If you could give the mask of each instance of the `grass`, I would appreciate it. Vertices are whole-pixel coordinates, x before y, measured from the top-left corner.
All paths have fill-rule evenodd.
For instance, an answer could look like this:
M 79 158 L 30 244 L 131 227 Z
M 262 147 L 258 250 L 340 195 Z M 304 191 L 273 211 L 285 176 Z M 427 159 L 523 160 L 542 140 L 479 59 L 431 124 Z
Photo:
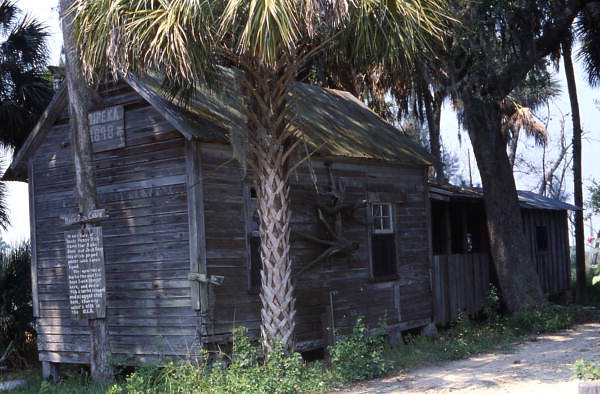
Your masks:
M 515 345 L 530 337 L 544 333 L 557 331 L 565 329 L 579 322 L 589 321 L 598 315 L 577 306 L 568 307 L 556 307 L 549 309 L 518 313 L 510 317 L 496 317 L 482 323 L 476 323 L 465 319 L 461 320 L 453 327 L 443 332 L 434 340 L 419 336 L 408 337 L 408 345 L 389 348 L 385 356 L 390 360 L 396 371 L 442 361 L 462 359 L 479 353 L 499 351 L 504 352 L 508 351 Z
M 0 371 L 0 382 L 4 382 L 6 381 L 24 379 L 28 380 L 35 379 L 40 375 L 39 369 L 35 368 L 18 370 L 4 371 Z
M 64 380 L 56 384 L 46 381 L 41 378 L 41 371 L 38 369 L 29 369 L 31 370 L 22 371 L 20 376 L 15 378 L 24 379 L 28 381 L 27 385 L 11 391 L 6 392 L 12 394 L 89 394 L 106 394 L 110 387 L 110 384 L 99 384 L 92 381 L 87 377 L 81 373 L 68 377 Z
M 321 362 L 305 364 L 296 356 L 275 355 L 267 362 L 262 361 L 259 349 L 240 337 L 234 357 L 227 356 L 230 363 L 229 367 L 200 368 L 196 365 L 171 363 L 162 368 L 147 366 L 113 386 L 95 384 L 82 375 L 76 374 L 57 385 L 35 379 L 27 386 L 12 393 L 80 393 L 85 394 L 116 393 L 184 393 L 199 392 L 229 393 L 244 392 L 248 393 L 269 392 L 291 393 L 300 392 L 322 392 L 352 381 L 380 376 L 436 362 L 459 359 L 483 352 L 507 351 L 518 342 L 537 334 L 565 329 L 577 322 L 588 321 L 598 318 L 598 314 L 576 306 L 558 307 L 520 313 L 507 317 L 498 316 L 488 311 L 492 317 L 484 322 L 472 322 L 467 319 L 461 319 L 452 327 L 443 331 L 434 339 L 417 336 L 408 336 L 406 345 L 393 346 L 385 345 L 381 338 L 370 335 L 362 323 L 357 323 L 355 331 L 330 349 L 332 362 L 329 366 Z

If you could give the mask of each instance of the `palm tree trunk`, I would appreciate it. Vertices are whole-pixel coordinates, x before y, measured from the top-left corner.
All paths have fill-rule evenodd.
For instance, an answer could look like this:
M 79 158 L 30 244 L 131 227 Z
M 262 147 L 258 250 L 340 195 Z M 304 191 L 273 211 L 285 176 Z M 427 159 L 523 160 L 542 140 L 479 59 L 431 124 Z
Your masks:
M 253 73 L 247 72 L 242 84 L 247 88 L 243 95 L 249 96 L 247 109 L 250 158 L 249 164 L 255 172 L 255 184 L 260 225 L 261 251 L 262 266 L 261 275 L 261 333 L 264 350 L 268 353 L 274 346 L 281 345 L 288 351 L 293 350 L 295 321 L 295 300 L 293 292 L 291 259 L 290 254 L 290 192 L 289 181 L 290 167 L 289 158 L 294 145 L 291 141 L 292 131 L 287 125 L 290 115 L 289 93 L 293 85 L 294 72 L 277 72 L 257 67 Z M 261 76 L 255 79 L 256 74 Z
M 506 151 L 506 140 L 500 131 L 501 125 L 500 109 L 495 102 L 465 94 L 464 108 L 465 120 L 481 177 L 485 194 L 484 198 L 492 257 L 495 265 L 503 298 L 509 312 L 530 309 L 545 303 L 535 266 L 528 252 L 529 248 L 523 233 L 523 223 L 513 173 Z
M 581 145 L 582 133 L 576 85 L 573 64 L 571 54 L 571 41 L 568 37 L 561 45 L 572 115 L 573 129 L 573 165 L 574 187 L 574 202 L 576 206 L 583 207 L 582 166 L 582 149 Z M 585 286 L 586 282 L 585 261 L 584 216 L 582 211 L 575 211 L 575 240 L 576 262 L 576 303 L 583 303 L 585 300 Z
M 88 117 L 90 99 L 90 90 L 85 79 L 82 74 L 78 55 L 72 39 L 72 27 L 73 15 L 66 12 L 72 4 L 72 0 L 60 0 L 65 56 L 66 78 L 68 93 L 74 156 L 75 184 L 75 192 L 80 214 L 85 216 L 93 210 L 97 208 L 96 185 Z M 109 360 L 110 352 L 108 338 L 108 328 L 105 318 L 97 318 L 89 320 L 90 330 L 90 367 L 92 377 L 99 381 L 108 381 L 113 379 L 113 375 Z
M 294 341 L 295 315 L 295 300 L 293 294 L 292 275 L 290 252 L 290 223 L 289 184 L 285 168 L 282 164 L 282 156 L 278 157 L 267 157 L 259 159 L 257 165 L 257 192 L 260 223 L 262 268 L 261 275 L 262 284 L 260 298 L 262 303 L 261 316 L 261 333 L 265 349 L 269 351 L 278 343 L 282 345 L 288 350 L 292 350 Z

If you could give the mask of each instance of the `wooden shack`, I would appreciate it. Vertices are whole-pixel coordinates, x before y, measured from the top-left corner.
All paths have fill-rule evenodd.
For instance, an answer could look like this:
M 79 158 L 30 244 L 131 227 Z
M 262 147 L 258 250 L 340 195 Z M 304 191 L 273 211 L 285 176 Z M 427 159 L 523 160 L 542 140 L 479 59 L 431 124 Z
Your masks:
M 487 230 L 482 190 L 445 185 L 430 185 L 432 221 L 432 248 L 433 254 L 432 273 L 432 285 L 435 301 L 435 323 L 443 324 L 456 319 L 460 310 L 472 315 L 481 309 L 483 299 L 487 293 L 490 283 L 494 283 L 498 288 L 493 262 L 490 256 L 489 236 Z M 524 232 L 529 248 L 523 253 L 529 253 L 536 268 L 543 291 L 549 295 L 557 295 L 569 291 L 571 286 L 570 271 L 570 255 L 568 229 L 568 211 L 579 210 L 576 206 L 556 200 L 528 191 L 518 191 L 524 227 Z
M 167 100 L 158 79 L 149 77 L 102 85 L 90 118 L 99 204 L 108 215 L 95 242 L 102 250 L 106 284 L 96 290 L 106 294 L 106 314 L 112 358 L 126 364 L 195 354 L 195 350 L 230 341 L 232 328 L 245 325 L 254 337 L 258 337 L 260 266 L 252 173 L 245 173 L 233 159 L 226 129 L 243 119 L 237 97 L 224 91 L 218 93 L 199 87 L 190 103 L 179 106 Z M 361 314 L 372 327 L 384 318 L 391 332 L 427 325 L 432 319 L 432 297 L 430 289 L 429 206 L 427 171 L 430 161 L 426 151 L 384 121 L 348 93 L 301 84 L 295 90 L 297 111 L 295 124 L 311 157 L 292 178 L 292 248 L 296 302 L 296 349 L 300 351 L 324 347 L 332 329 L 348 329 Z M 37 323 L 39 359 L 46 363 L 89 363 L 90 328 L 74 305 L 79 289 L 70 286 L 67 260 L 79 252 L 67 235 L 73 228 L 65 224 L 75 212 L 73 156 L 65 87 L 60 89 L 21 150 L 16 155 L 4 179 L 23 180 L 29 183 L 32 253 L 33 304 Z M 360 202 L 352 212 L 331 220 L 343 220 L 343 236 L 355 245 L 355 251 L 319 259 L 328 249 L 324 242 L 335 237 L 318 215 L 316 191 L 329 191 L 334 187 L 349 202 Z M 200 274 L 205 274 L 203 283 L 195 281 Z

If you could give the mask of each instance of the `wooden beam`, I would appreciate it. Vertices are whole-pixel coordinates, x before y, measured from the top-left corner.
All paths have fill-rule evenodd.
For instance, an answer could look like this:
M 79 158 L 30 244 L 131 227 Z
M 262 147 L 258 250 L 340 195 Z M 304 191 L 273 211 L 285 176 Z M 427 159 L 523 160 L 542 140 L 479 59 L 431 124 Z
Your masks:
M 28 165 L 28 182 L 29 204 L 30 235 L 31 261 L 31 279 L 32 299 L 33 317 L 35 318 L 39 317 L 39 305 L 37 271 L 37 252 L 36 231 L 35 198 L 34 187 L 35 189 L 34 176 L 34 162 L 30 158 Z
M 54 383 L 55 383 L 59 382 L 60 378 L 58 364 L 54 362 L 46 361 L 42 361 L 42 375 L 43 379 L 48 380 Z
M 201 159 L 201 150 L 200 143 L 195 140 L 186 140 L 186 174 L 189 230 L 190 264 L 190 273 L 197 274 L 207 277 L 206 247 L 205 234 L 203 181 Z M 190 283 L 192 298 L 192 308 L 200 312 L 201 320 L 201 329 L 202 335 L 208 335 L 207 325 L 210 319 L 209 312 L 209 283 L 192 279 Z
M 25 161 L 37 147 L 41 138 L 45 133 L 54 123 L 67 104 L 67 90 L 66 83 L 63 83 L 53 97 L 45 111 L 41 115 L 37 123 L 22 146 L 17 152 L 5 174 L 2 180 L 20 180 L 20 173 Z

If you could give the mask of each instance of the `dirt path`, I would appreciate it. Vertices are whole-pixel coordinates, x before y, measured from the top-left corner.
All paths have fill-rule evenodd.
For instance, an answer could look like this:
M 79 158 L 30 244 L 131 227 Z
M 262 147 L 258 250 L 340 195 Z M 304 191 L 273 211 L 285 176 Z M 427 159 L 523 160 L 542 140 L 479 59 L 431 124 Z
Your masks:
M 539 393 L 554 393 L 559 394 L 577 393 L 577 382 L 573 380 L 573 374 L 570 367 L 577 359 L 583 358 L 596 360 L 600 359 L 600 323 L 590 323 L 577 326 L 573 329 L 555 334 L 543 335 L 536 340 L 517 345 L 511 353 L 501 354 L 487 354 L 475 356 L 468 359 L 443 363 L 416 369 L 400 375 L 371 381 L 351 387 L 346 393 L 512 393 L 534 394 Z

